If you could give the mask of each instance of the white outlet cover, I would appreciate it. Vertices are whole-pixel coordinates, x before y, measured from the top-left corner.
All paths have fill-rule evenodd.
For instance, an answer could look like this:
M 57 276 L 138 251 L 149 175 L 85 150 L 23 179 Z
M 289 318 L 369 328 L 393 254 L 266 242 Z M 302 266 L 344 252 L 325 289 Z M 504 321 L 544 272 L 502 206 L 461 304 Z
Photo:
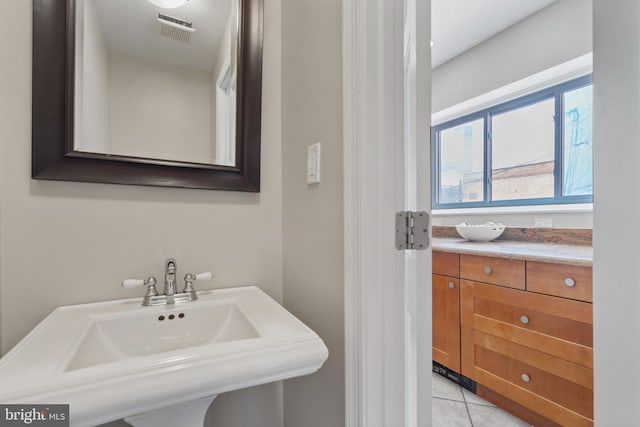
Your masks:
M 534 218 L 534 226 L 537 228 L 552 228 L 552 218 Z

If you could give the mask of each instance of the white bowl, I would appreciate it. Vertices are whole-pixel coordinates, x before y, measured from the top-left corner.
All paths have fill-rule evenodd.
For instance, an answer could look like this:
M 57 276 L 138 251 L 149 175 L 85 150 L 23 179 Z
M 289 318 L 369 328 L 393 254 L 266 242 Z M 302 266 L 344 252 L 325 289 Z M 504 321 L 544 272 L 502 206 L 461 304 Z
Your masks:
M 459 235 L 468 240 L 483 242 L 487 242 L 495 239 L 501 235 L 505 229 L 504 225 L 500 223 L 487 222 L 487 223 L 480 225 L 473 225 L 465 222 L 455 226 Z

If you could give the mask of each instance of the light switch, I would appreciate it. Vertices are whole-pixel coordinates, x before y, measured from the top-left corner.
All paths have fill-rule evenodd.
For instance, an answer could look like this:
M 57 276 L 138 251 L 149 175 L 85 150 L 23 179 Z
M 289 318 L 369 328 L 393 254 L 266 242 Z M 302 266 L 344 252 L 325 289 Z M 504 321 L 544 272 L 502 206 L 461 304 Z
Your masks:
M 307 166 L 307 183 L 311 184 L 320 183 L 320 169 L 321 147 L 321 143 L 317 143 L 308 147 Z

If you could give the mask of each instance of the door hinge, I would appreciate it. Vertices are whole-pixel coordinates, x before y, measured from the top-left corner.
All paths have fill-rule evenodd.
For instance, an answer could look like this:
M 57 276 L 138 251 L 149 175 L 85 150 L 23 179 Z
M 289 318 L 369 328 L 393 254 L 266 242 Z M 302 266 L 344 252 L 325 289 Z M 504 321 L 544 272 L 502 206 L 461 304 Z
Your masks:
M 396 249 L 401 250 L 411 249 L 418 250 L 426 250 L 429 246 L 429 216 L 427 212 L 421 211 L 417 212 L 407 211 L 396 213 L 395 229 L 396 227 Z

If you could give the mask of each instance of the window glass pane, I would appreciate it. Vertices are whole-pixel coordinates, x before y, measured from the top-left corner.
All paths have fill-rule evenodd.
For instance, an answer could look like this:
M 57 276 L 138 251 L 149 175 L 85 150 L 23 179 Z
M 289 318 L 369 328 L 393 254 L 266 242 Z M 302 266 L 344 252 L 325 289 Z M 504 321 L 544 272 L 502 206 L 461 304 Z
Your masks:
M 563 195 L 569 196 L 582 195 L 592 195 L 593 175 L 592 170 L 593 155 L 592 132 L 592 86 L 588 86 L 564 93 L 564 136 L 563 157 L 564 161 L 563 174 Z
M 496 115 L 492 116 L 492 200 L 505 200 L 554 197 L 554 121 L 555 103 L 553 98 L 538 103 Z
M 484 188 L 483 184 L 484 174 L 484 119 L 479 119 L 440 132 L 440 177 L 439 200 L 440 204 L 480 201 L 484 201 Z

